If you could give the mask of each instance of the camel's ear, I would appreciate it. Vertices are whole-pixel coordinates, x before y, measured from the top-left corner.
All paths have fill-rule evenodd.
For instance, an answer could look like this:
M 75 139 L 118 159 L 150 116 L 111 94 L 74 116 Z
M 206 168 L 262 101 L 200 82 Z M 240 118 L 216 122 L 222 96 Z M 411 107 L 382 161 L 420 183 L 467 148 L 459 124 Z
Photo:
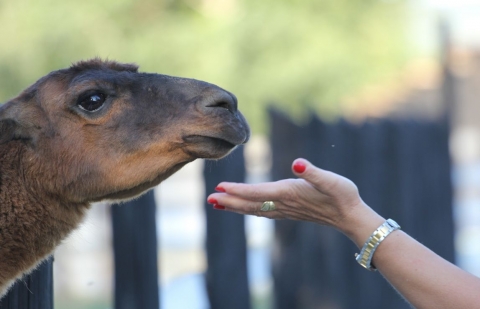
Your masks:
M 32 107 L 25 104 L 13 104 L 10 102 L 5 104 L 0 110 L 0 144 L 6 143 L 13 140 L 21 140 L 31 146 L 35 145 L 39 135 L 40 127 L 39 127 L 32 111 Z

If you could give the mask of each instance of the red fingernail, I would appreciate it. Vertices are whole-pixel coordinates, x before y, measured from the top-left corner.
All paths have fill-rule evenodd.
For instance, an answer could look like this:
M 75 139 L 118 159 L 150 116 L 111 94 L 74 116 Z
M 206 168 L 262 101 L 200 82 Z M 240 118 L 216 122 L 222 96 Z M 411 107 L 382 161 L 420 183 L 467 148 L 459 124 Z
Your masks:
M 207 202 L 210 204 L 217 204 L 218 203 L 216 199 L 214 198 L 210 198 L 206 200 L 208 201 Z
M 219 186 L 218 185 L 215 189 L 216 191 L 221 192 L 226 192 L 224 188 Z
M 221 210 L 225 210 L 225 206 L 220 205 L 218 204 L 214 204 L 213 207 L 215 209 Z
M 305 171 L 306 167 L 306 165 L 304 163 L 300 162 L 296 162 L 293 167 L 294 171 L 298 173 L 303 173 Z

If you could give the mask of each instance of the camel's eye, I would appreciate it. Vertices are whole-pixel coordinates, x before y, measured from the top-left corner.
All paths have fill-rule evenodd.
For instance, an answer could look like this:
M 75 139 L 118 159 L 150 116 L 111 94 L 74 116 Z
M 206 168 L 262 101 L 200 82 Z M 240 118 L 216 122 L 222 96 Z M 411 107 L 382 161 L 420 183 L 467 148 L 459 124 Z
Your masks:
M 102 108 L 106 99 L 106 95 L 100 92 L 95 92 L 95 93 L 84 96 L 79 99 L 77 105 L 82 109 L 89 112 L 93 112 L 97 111 Z

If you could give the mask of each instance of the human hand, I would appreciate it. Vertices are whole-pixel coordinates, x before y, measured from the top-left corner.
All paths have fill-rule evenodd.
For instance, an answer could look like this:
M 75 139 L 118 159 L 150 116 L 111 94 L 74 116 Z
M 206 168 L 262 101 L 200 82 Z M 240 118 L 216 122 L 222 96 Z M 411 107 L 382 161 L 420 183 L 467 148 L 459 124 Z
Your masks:
M 349 228 L 363 216 L 372 211 L 362 200 L 354 183 L 346 178 L 331 172 L 320 169 L 304 159 L 296 159 L 292 165 L 292 170 L 299 179 L 287 179 L 274 182 L 255 184 L 249 184 L 222 182 L 217 186 L 216 190 L 221 192 L 211 194 L 208 198 L 209 203 L 214 204 L 214 208 L 221 209 L 238 213 L 265 217 L 273 219 L 287 219 L 308 221 L 334 227 L 347 234 L 352 233 Z M 271 201 L 275 203 L 276 209 L 271 211 L 261 211 L 261 207 L 264 201 Z M 377 218 L 375 225 L 382 220 Z

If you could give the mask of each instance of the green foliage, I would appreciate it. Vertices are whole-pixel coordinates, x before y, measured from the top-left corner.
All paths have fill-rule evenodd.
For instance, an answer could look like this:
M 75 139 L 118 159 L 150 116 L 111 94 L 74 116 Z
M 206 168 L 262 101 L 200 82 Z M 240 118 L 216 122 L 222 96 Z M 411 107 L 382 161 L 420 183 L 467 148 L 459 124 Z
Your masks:
M 135 62 L 141 66 L 141 70 L 195 78 L 210 81 L 235 93 L 239 99 L 241 108 L 256 131 L 264 130 L 264 105 L 273 103 L 296 115 L 301 115 L 308 108 L 329 114 L 338 112 L 338 103 L 342 97 L 353 94 L 366 85 L 389 77 L 400 69 L 406 60 L 407 48 L 404 32 L 406 19 L 405 4 L 399 0 L 186 0 L 181 1 L 167 0 L 90 0 L 76 1 L 54 0 L 0 0 L 0 41 L 0 101 L 5 101 L 49 71 L 68 66 L 75 61 L 97 56 L 125 62 Z

